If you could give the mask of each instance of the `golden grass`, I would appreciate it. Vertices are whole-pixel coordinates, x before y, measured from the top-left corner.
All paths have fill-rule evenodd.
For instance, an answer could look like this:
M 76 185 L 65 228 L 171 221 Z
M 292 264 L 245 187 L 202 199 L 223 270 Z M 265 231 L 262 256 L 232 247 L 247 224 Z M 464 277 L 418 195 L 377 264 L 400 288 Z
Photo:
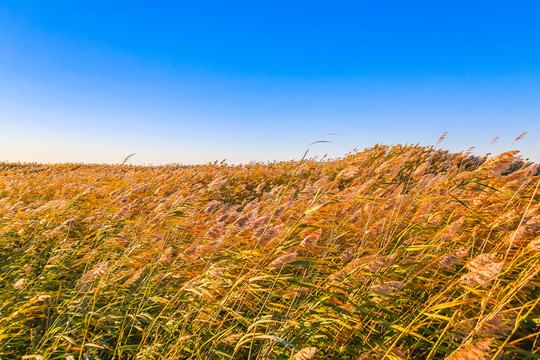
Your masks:
M 540 266 L 540 202 L 538 165 L 522 162 L 515 150 L 484 159 L 416 146 L 376 146 L 335 160 L 262 163 L 232 166 L 222 164 L 146 167 L 67 164 L 53 165 L 0 163 L 0 359 L 10 359 L 298 359 L 451 359 L 540 358 L 539 270 Z

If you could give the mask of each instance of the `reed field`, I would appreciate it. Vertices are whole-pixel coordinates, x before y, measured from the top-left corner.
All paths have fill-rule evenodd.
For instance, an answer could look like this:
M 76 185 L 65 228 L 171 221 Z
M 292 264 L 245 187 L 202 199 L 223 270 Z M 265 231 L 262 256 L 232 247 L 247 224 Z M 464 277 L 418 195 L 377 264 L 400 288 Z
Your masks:
M 481 157 L 413 145 L 377 146 L 361 151 L 354 151 L 341 158 L 265 163 L 149 166 L 64 164 L 58 165 L 0 163 L 0 359 L 377 359 L 540 359 L 540 172 L 537 164 L 524 161 L 516 151 Z

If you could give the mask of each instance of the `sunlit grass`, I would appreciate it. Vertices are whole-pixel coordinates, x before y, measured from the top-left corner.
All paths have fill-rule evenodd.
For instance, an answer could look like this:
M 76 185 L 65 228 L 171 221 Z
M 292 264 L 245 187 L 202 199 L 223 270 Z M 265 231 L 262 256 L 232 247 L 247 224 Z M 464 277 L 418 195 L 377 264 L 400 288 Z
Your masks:
M 540 260 L 540 201 L 538 166 L 521 161 L 514 150 L 488 159 L 415 146 L 378 146 L 334 160 L 220 165 L 143 167 L 139 166 L 0 164 L 0 358 L 71 359 L 312 359 L 443 359 L 540 358 L 539 264 Z

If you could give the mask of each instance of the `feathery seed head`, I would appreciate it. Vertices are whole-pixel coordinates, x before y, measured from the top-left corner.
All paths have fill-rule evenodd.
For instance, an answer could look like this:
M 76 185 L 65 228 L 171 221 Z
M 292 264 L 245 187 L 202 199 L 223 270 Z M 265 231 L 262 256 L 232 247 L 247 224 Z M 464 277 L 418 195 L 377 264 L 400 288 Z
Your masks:
M 317 351 L 317 348 L 313 347 L 308 347 L 310 348 L 306 348 L 302 349 L 291 358 L 291 360 L 308 360 L 313 359 Z
M 403 282 L 395 281 L 389 281 L 379 285 L 374 285 L 370 287 L 370 292 L 375 293 L 381 295 L 386 295 L 390 296 L 393 295 L 405 285 Z
M 540 251 L 540 237 L 531 241 L 527 246 L 527 248 L 528 250 L 537 251 L 537 252 Z
M 13 289 L 19 290 L 23 289 L 27 281 L 27 279 L 26 278 L 22 278 L 20 279 L 14 283 L 13 287 L 15 288 Z
M 279 257 L 267 266 L 271 269 L 278 269 L 286 265 L 291 262 L 295 261 L 296 257 L 296 251 L 283 255 Z
M 466 246 L 455 251 L 445 255 L 441 257 L 438 261 L 439 266 L 448 268 L 452 270 L 453 270 L 455 265 L 461 261 L 467 254 L 468 253 L 468 249 Z
M 178 251 L 172 247 L 168 247 L 162 254 L 158 262 L 163 265 L 169 265 L 174 262 L 179 255 Z
M 322 229 L 316 230 L 318 231 L 313 232 L 306 237 L 304 239 L 300 244 L 300 248 L 310 249 L 316 246 L 319 239 L 322 233 Z

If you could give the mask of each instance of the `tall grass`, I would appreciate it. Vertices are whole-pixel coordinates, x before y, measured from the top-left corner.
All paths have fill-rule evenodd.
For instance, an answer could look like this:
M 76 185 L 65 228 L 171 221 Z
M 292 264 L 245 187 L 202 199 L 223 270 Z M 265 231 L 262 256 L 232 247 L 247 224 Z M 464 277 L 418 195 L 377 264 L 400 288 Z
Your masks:
M 539 264 L 540 260 L 540 199 L 538 165 L 521 161 L 516 151 L 481 158 L 416 146 L 376 146 L 338 159 L 323 161 L 256 163 L 239 166 L 220 164 L 158 167 L 87 165 L 0 164 L 0 359 L 166 359 L 459 359 L 540 358 Z

